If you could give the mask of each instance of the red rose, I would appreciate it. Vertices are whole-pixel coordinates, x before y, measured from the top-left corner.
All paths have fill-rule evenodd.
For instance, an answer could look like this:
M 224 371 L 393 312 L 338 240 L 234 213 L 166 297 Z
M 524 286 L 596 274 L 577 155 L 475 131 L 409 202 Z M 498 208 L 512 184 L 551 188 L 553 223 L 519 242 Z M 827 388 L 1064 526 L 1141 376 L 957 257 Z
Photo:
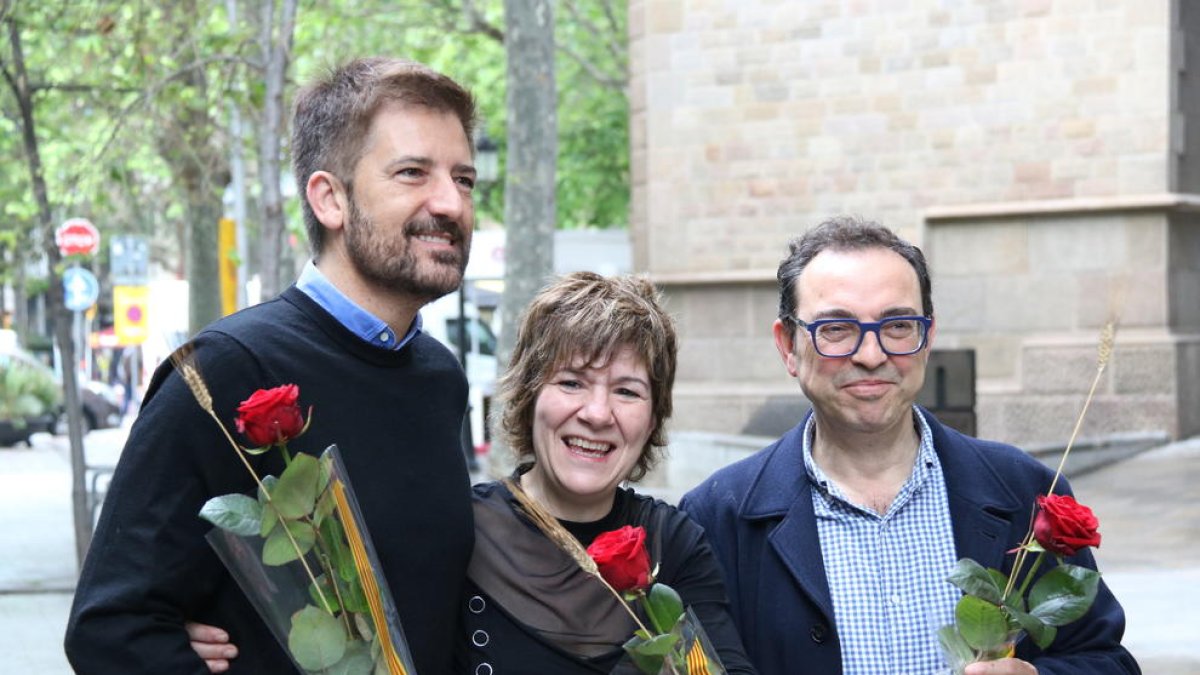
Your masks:
M 1037 497 L 1039 511 L 1034 522 L 1034 536 L 1044 549 L 1059 555 L 1073 556 L 1079 549 L 1090 546 L 1099 546 L 1101 537 L 1097 530 L 1098 520 L 1089 507 L 1077 503 L 1073 496 L 1051 495 Z
M 305 426 L 305 421 L 298 403 L 298 387 L 292 383 L 269 389 L 259 389 L 237 407 L 236 429 L 245 435 L 254 447 L 263 447 L 279 443 L 285 443 L 300 434 Z
M 645 547 L 645 530 L 641 527 L 624 526 L 620 529 L 604 533 L 598 536 L 586 550 L 596 563 L 603 578 L 618 592 L 625 592 L 643 590 L 650 585 L 650 559 Z

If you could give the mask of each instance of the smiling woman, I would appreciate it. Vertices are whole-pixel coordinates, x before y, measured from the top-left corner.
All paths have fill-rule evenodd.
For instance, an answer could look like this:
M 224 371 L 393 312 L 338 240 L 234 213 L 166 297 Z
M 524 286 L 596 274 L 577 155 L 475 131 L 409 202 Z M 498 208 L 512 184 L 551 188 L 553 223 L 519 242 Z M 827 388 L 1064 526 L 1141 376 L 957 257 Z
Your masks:
M 506 406 L 500 429 L 520 460 L 513 480 L 585 547 L 602 533 L 626 526 L 644 527 L 650 559 L 658 566 L 656 579 L 675 588 L 698 617 L 729 673 L 753 673 L 731 621 L 723 584 L 702 529 L 675 507 L 620 486 L 624 481 L 640 479 L 653 466 L 666 442 L 664 426 L 670 415 L 677 346 L 673 322 L 658 303 L 654 287 L 647 281 L 628 276 L 608 278 L 589 273 L 574 273 L 549 285 L 536 296 L 522 320 L 508 372 L 498 386 Z M 610 592 L 531 522 L 508 487 L 498 482 L 478 485 L 474 491 L 476 542 L 461 608 L 465 632 L 456 672 L 500 674 L 637 672 L 620 648 L 637 626 Z

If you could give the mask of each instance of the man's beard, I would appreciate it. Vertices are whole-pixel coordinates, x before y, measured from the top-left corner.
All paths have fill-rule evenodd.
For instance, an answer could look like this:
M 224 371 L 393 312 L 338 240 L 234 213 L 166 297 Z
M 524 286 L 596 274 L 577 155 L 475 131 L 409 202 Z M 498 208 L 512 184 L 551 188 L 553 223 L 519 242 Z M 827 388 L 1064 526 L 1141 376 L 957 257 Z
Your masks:
M 383 232 L 373 220 L 359 209 L 352 197 L 350 201 L 349 221 L 345 229 L 345 240 L 348 257 L 358 273 L 367 280 L 384 288 L 431 301 L 459 289 L 470 253 L 464 246 L 465 240 L 460 226 L 450 219 L 436 218 L 413 220 L 406 223 L 399 233 Z M 457 252 L 436 251 L 423 263 L 414 255 L 409 243 L 418 234 L 448 233 L 453 239 Z

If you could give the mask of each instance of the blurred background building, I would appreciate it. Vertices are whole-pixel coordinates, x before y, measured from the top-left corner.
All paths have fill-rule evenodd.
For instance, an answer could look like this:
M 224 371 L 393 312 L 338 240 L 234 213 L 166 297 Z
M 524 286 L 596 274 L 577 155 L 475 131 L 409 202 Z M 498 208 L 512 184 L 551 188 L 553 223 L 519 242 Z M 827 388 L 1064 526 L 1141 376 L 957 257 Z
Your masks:
M 779 304 L 773 276 L 789 239 L 834 214 L 857 214 L 887 224 L 924 248 L 933 269 L 938 346 L 974 353 L 974 369 L 951 367 L 950 381 L 973 378 L 977 435 L 1019 443 L 1060 442 L 1068 437 L 1095 370 L 1097 335 L 1111 315 L 1120 319 L 1116 351 L 1083 430 L 1085 437 L 1144 430 L 1179 437 L 1200 432 L 1200 222 L 1200 5 L 1179 0 L 868 1 L 844 2 L 630 0 L 631 220 L 635 270 L 647 270 L 664 289 L 684 335 L 673 429 L 775 435 L 797 421 L 806 404 L 779 361 L 769 330 Z

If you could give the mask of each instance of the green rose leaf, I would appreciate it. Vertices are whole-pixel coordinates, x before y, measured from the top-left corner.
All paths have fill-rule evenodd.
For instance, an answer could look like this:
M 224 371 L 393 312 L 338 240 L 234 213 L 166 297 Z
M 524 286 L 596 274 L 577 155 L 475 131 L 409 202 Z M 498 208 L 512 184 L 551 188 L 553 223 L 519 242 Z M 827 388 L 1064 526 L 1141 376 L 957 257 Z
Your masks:
M 628 653 L 636 666 L 644 673 L 655 675 L 661 671 L 664 659 L 672 650 L 679 639 L 679 635 L 671 634 L 665 634 L 646 639 L 635 635 L 623 645 L 624 650 Z
M 332 567 L 337 571 L 340 578 L 344 581 L 349 581 L 357 578 L 358 574 L 343 528 L 339 520 L 335 518 L 330 518 L 321 522 L 319 529 L 328 550 Z
M 280 519 L 277 511 L 268 499 L 268 494 L 273 494 L 273 491 L 278 482 L 278 478 L 274 476 L 269 475 L 263 478 L 262 483 L 263 487 L 257 491 L 258 501 L 263 508 L 261 529 L 259 533 L 260 537 L 267 537 L 278 523 Z
M 1100 574 L 1094 570 L 1076 565 L 1064 564 L 1049 571 L 1035 583 L 1029 594 L 1030 613 L 1048 624 L 1055 626 L 1065 625 L 1082 617 L 1092 605 L 1098 590 Z
M 347 643 L 346 636 L 338 619 L 316 607 L 309 605 L 292 615 L 292 625 L 288 635 L 288 647 L 297 663 L 306 670 L 316 671 L 328 668 L 342 659 L 346 652 Z
M 375 668 L 371 655 L 369 646 L 364 642 L 355 640 L 348 643 L 343 658 L 324 671 L 324 675 L 371 675 Z
M 644 606 L 654 628 L 661 633 L 667 633 L 676 625 L 684 611 L 682 600 L 677 592 L 668 585 L 656 582 L 650 589 L 644 602 Z
M 353 612 L 370 612 L 370 607 L 363 588 L 359 578 L 356 576 L 349 581 L 340 581 L 338 582 L 342 595 L 343 602 L 347 610 Z
M 313 520 L 315 524 L 320 525 L 335 511 L 336 505 L 332 490 L 323 487 L 317 502 L 313 515 Z
M 1000 605 L 1005 581 L 1001 575 L 1002 580 L 999 584 L 991 572 L 969 558 L 964 558 L 959 560 L 947 580 L 968 595 L 983 599 L 994 605 Z
M 315 532 L 309 524 L 299 521 L 286 521 L 283 528 L 278 528 L 273 531 L 264 544 L 262 557 L 264 564 L 275 566 L 282 565 L 298 558 L 312 549 L 315 539 Z M 295 540 L 295 546 L 288 536 L 289 531 Z
M 317 458 L 304 454 L 298 454 L 279 478 L 278 484 L 271 490 L 272 504 L 285 519 L 292 520 L 311 514 L 313 510 L 319 490 L 320 469 Z
M 1019 610 L 1014 609 L 1009 611 L 1021 627 L 1041 649 L 1046 649 L 1053 641 L 1057 632 L 1057 628 L 1048 624 L 1036 617 Z
M 335 592 L 326 575 L 323 574 L 317 577 L 315 583 L 310 583 L 308 588 L 310 597 L 312 601 L 317 607 L 325 609 L 329 613 L 333 614 L 341 609 Z M 323 596 L 324 602 L 321 601 Z
M 949 658 L 949 662 L 953 664 L 963 664 L 972 662 L 975 658 L 974 652 L 961 635 L 954 625 L 947 625 L 938 630 L 938 638 L 944 652 Z
M 1004 611 L 1000 606 L 977 597 L 965 594 L 959 601 L 955 609 L 956 623 L 963 640 L 974 649 L 983 650 L 991 650 L 1001 645 L 1007 640 L 1008 630 L 1008 622 Z
M 262 486 L 266 488 L 266 492 L 271 493 L 278 482 L 278 477 L 271 475 L 267 475 L 262 480 Z M 265 505 L 268 501 L 263 489 L 259 489 L 257 492 L 257 496 L 260 503 Z
M 257 534 L 260 530 L 263 516 L 262 509 L 258 502 L 253 498 L 243 494 L 229 494 L 209 499 L 199 512 L 200 517 L 225 530 L 241 536 L 249 536 Z

